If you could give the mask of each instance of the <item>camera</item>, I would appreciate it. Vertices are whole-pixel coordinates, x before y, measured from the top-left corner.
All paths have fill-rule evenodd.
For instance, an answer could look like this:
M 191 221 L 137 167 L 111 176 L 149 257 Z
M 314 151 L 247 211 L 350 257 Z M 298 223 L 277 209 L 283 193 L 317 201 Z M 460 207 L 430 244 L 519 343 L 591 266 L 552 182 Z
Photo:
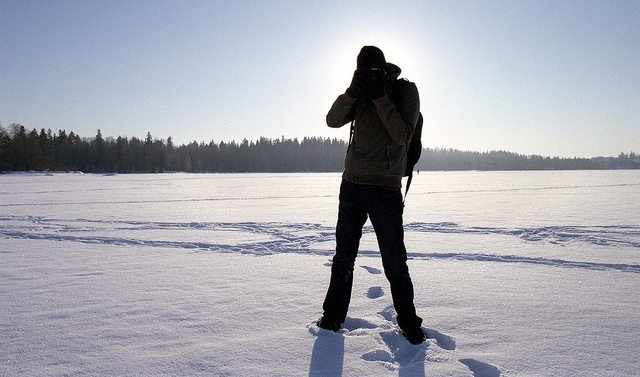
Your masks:
M 373 67 L 359 69 L 362 71 L 363 75 L 370 84 L 379 85 L 382 83 L 386 83 L 387 73 L 384 69 L 377 66 L 371 66 Z

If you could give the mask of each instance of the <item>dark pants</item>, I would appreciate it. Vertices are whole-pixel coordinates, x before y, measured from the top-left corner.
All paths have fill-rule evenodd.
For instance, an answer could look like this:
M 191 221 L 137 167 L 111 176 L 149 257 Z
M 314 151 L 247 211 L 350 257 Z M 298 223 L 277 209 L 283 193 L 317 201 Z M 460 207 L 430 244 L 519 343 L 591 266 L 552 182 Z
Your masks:
M 397 323 L 402 328 L 421 325 L 422 319 L 416 315 L 414 304 L 414 291 L 407 264 L 407 254 L 404 242 L 402 193 L 400 189 L 369 185 L 356 184 L 343 180 L 340 189 L 339 212 L 336 233 L 336 251 L 331 269 L 331 279 L 323 307 L 325 316 L 343 323 L 346 317 L 351 297 L 354 266 L 364 225 L 368 217 L 376 233 L 385 274 L 390 284 L 393 303 L 397 313 Z

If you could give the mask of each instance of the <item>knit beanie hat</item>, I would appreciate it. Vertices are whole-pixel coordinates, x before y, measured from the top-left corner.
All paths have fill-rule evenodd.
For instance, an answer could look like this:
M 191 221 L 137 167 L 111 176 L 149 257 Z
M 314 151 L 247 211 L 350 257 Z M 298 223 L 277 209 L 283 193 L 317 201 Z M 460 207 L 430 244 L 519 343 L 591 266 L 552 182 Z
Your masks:
M 378 48 L 374 46 L 364 46 L 361 50 L 357 58 L 357 68 L 369 68 L 373 66 L 377 66 L 381 68 L 386 69 L 386 62 L 385 57 L 382 51 Z

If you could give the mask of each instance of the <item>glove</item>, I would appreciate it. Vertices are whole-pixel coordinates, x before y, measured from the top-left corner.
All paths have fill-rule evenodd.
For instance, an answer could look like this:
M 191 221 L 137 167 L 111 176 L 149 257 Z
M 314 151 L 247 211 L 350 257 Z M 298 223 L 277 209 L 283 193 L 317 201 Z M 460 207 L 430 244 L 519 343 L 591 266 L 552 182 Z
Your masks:
M 367 95 L 368 90 L 367 85 L 367 81 L 368 75 L 366 71 L 361 69 L 355 71 L 350 85 L 346 92 L 350 97 L 357 98 Z
M 376 67 L 375 69 L 371 69 L 368 71 L 367 90 L 368 97 L 374 100 L 378 99 L 386 94 L 387 75 L 385 71 Z

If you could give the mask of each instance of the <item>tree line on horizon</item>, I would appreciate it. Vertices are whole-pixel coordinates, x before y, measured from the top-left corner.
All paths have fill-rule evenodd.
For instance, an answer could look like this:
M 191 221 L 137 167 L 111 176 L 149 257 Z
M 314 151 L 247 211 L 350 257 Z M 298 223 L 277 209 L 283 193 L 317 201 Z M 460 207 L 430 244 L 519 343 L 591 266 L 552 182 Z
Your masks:
M 341 172 L 348 142 L 335 138 L 306 137 L 301 140 L 296 139 L 273 139 L 262 137 L 254 142 L 245 139 L 241 142 L 196 142 L 175 146 L 171 137 L 166 140 L 153 138 L 149 132 L 145 139 L 122 137 L 103 137 L 99 129 L 95 137 L 88 138 L 60 129 L 57 134 L 45 129 L 28 131 L 23 125 L 13 123 L 8 130 L 0 125 L 0 171 L 81 171 L 87 173 L 152 173 L 169 171 L 231 173 L 246 172 Z M 633 152 L 615 157 L 575 158 L 544 157 L 535 155 L 524 155 L 503 151 L 475 152 L 441 148 L 423 148 L 422 157 L 414 169 L 426 171 L 456 170 L 575 170 L 624 169 L 640 169 L 640 157 Z

